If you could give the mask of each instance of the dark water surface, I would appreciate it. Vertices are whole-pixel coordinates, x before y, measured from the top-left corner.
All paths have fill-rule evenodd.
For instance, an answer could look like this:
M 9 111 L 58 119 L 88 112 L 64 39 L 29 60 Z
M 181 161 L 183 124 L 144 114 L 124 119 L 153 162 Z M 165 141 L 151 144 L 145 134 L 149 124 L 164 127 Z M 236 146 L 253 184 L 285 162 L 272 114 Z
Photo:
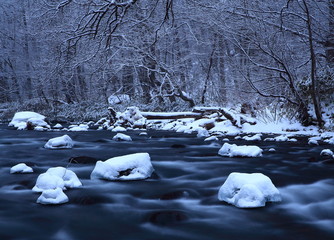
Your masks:
M 264 156 L 260 158 L 227 158 L 218 156 L 217 152 L 224 142 L 212 143 L 203 141 L 195 136 L 161 131 L 149 131 L 147 136 L 140 136 L 138 131 L 127 132 L 132 138 L 134 142 L 116 142 L 111 140 L 115 133 L 107 131 L 71 132 L 45 132 L 8 130 L 1 124 L 0 129 L 0 239 L 62 239 L 66 240 L 141 239 L 153 240 L 162 239 L 196 239 L 200 240 L 223 239 L 320 239 L 334 239 L 334 165 L 318 162 L 320 151 L 325 148 L 334 149 L 333 145 L 308 146 L 306 138 L 295 142 L 246 142 L 230 138 L 230 143 L 243 144 L 255 144 L 264 149 Z M 87 156 L 102 160 L 113 157 L 138 152 L 149 152 L 156 173 L 146 181 L 110 182 L 99 180 L 90 180 L 89 176 L 95 164 L 70 164 L 69 168 L 77 174 L 84 186 L 79 189 L 72 189 L 65 192 L 70 200 L 67 204 L 55 206 L 45 206 L 35 203 L 39 195 L 31 191 L 39 174 L 51 167 L 60 166 L 67 167 L 69 157 Z M 231 172 L 260 172 L 270 177 L 281 193 L 283 199 L 282 203 L 268 204 L 265 208 L 255 209 L 240 209 L 218 201 L 217 196 L 218 190 Z M 68 150 L 49 150 L 42 148 L 48 139 L 59 136 L 67 133 L 75 142 L 75 148 Z M 33 174 L 9 174 L 10 167 L 23 161 L 35 169 Z M 271 153 L 266 150 L 275 147 L 276 153 Z

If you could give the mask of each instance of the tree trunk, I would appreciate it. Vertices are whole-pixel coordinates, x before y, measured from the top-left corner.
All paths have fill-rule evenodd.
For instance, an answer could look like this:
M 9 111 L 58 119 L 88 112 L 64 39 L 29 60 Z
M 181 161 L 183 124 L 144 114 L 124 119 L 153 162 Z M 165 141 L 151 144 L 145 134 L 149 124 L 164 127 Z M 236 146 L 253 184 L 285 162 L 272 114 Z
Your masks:
M 314 49 L 311 20 L 311 18 L 308 6 L 305 0 L 303 0 L 303 3 L 305 7 L 305 11 L 307 19 L 307 23 L 308 37 L 309 47 L 311 62 L 311 83 L 312 81 L 311 88 L 311 94 L 313 102 L 315 112 L 318 124 L 318 125 L 321 129 L 323 126 L 323 122 L 322 118 L 320 102 L 319 97 L 319 93 L 317 84 L 316 67 L 316 57 Z

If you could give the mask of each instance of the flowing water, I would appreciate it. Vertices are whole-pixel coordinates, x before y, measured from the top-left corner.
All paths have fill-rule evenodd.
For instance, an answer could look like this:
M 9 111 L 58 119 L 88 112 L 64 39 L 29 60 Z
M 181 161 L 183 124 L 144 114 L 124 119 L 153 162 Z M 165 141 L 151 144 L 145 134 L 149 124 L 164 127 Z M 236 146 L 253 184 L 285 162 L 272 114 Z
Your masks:
M 166 239 L 187 239 L 191 240 L 234 239 L 334 239 L 334 164 L 325 164 L 320 161 L 320 151 L 325 148 L 334 149 L 333 145 L 309 146 L 306 139 L 301 138 L 298 142 L 246 142 L 230 138 L 230 143 L 243 144 L 256 144 L 265 150 L 262 158 L 229 158 L 218 156 L 217 152 L 224 142 L 205 142 L 195 136 L 162 131 L 149 131 L 147 136 L 140 136 L 138 131 L 127 132 L 132 138 L 134 142 L 116 142 L 111 140 L 115 133 L 108 131 L 66 132 L 8 131 L 3 124 L 0 128 L 0 239 L 60 239 L 64 240 L 143 239 L 151 240 Z M 98 180 L 90 180 L 90 174 L 94 167 L 94 163 L 69 164 L 69 168 L 77 174 L 84 186 L 79 189 L 72 189 L 65 191 L 71 201 L 63 205 L 47 206 L 36 204 L 39 195 L 31 191 L 39 174 L 51 167 L 68 165 L 70 157 L 86 156 L 102 160 L 135 152 L 146 152 L 150 154 L 155 173 L 151 178 L 143 181 L 113 182 Z M 251 209 L 240 209 L 217 200 L 218 190 L 231 172 L 260 172 L 270 177 L 281 193 L 283 199 L 282 203 L 270 203 L 265 208 Z M 67 150 L 50 150 L 42 148 L 48 139 L 59 136 L 67 133 L 75 142 L 75 148 Z M 9 174 L 10 167 L 22 162 L 34 168 L 34 174 Z M 268 148 L 276 148 L 276 153 L 267 152 Z

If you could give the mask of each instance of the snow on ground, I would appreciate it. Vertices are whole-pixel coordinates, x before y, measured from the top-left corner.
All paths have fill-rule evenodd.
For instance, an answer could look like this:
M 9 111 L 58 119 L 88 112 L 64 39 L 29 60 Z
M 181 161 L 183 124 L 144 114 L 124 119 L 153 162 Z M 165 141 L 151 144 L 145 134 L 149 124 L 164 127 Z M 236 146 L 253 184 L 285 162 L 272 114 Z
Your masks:
M 19 130 L 24 130 L 28 129 L 31 130 L 37 127 L 41 127 L 46 129 L 50 129 L 50 127 L 45 120 L 47 118 L 46 117 L 42 115 L 35 112 L 28 111 L 24 111 L 22 112 L 18 112 L 16 113 L 11 121 L 8 126 L 11 127 L 17 128 Z
M 74 144 L 72 139 L 67 135 L 63 135 L 63 136 L 50 139 L 48 141 L 44 146 L 44 148 L 51 149 L 62 149 L 73 148 Z
M 11 166 L 10 172 L 11 174 L 18 173 L 32 173 L 33 171 L 33 169 L 25 164 L 26 163 L 20 163 L 16 165 L 12 167 Z
M 242 146 L 238 146 L 235 144 L 224 143 L 224 144 L 220 149 L 218 153 L 218 154 L 222 156 L 233 157 L 261 157 L 262 155 L 263 150 L 257 146 L 248 146 L 246 145 Z
M 224 201 L 235 206 L 239 208 L 251 208 L 264 207 L 267 202 L 281 202 L 281 196 L 278 190 L 269 178 L 261 173 L 239 173 L 235 172 L 230 174 L 224 183 L 219 190 L 218 194 L 218 198 L 220 201 Z
M 117 133 L 112 139 L 116 141 L 132 141 L 132 138 L 129 136 L 125 134 L 119 133 Z
M 36 202 L 42 204 L 62 204 L 68 202 L 69 200 L 67 196 L 63 191 L 61 188 L 56 188 L 54 189 L 50 189 L 43 191 L 39 198 L 38 198 Z
M 154 170 L 148 153 L 134 153 L 136 154 L 131 154 L 112 158 L 105 161 L 98 161 L 96 164 L 94 169 L 91 174 L 91 179 L 95 179 L 118 180 L 136 180 L 145 179 L 150 177 Z

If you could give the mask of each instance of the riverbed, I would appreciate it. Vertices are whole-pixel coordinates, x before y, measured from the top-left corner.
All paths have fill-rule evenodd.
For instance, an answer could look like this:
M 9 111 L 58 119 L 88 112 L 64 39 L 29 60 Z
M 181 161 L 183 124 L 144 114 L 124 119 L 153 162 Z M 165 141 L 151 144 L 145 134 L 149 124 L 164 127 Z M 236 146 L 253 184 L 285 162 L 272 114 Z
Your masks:
M 139 135 L 140 131 L 126 131 L 133 138 L 133 142 L 118 142 L 111 140 L 115 133 L 108 131 L 69 132 L 61 131 L 49 131 L 45 132 L 8 130 L 5 125 L 0 125 L 0 239 L 58 239 L 67 240 L 78 239 L 82 240 L 105 239 L 145 239 L 149 240 L 166 239 L 187 239 L 191 240 L 234 239 L 334 239 L 334 164 L 325 164 L 320 157 L 321 150 L 327 148 L 334 150 L 333 144 L 307 145 L 307 138 L 299 137 L 297 142 L 247 142 L 229 137 L 229 143 L 256 145 L 264 150 L 263 156 L 256 158 L 231 158 L 218 156 L 218 151 L 224 141 L 207 142 L 193 134 L 186 134 L 164 131 L 147 131 L 147 135 Z M 265 208 L 249 209 L 240 209 L 219 201 L 217 197 L 218 190 L 231 172 L 253 173 L 257 171 L 268 176 L 279 190 L 284 201 L 278 203 L 269 203 Z M 91 159 L 101 160 L 137 152 L 149 152 L 155 171 L 151 178 L 141 181 L 114 181 L 90 180 L 90 174 L 95 166 L 94 162 L 82 163 L 68 163 L 71 157 L 85 156 Z M 48 168 L 58 166 L 67 167 L 75 172 L 83 184 L 82 188 L 66 190 L 69 203 L 55 206 L 46 206 L 35 203 L 39 195 L 31 191 L 39 174 L 45 172 Z M 48 139 L 59 136 L 67 134 L 75 141 L 74 149 L 58 150 L 51 150 L 43 148 Z M 10 167 L 23 162 L 35 169 L 33 174 L 9 174 Z M 269 148 L 275 148 L 277 152 L 269 152 Z

